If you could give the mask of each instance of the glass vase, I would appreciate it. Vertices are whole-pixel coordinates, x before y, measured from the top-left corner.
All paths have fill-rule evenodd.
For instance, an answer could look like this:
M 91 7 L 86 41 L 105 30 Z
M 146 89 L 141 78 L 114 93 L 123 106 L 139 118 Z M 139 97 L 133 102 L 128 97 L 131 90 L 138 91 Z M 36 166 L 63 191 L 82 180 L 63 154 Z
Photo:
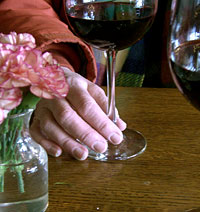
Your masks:
M 0 212 L 42 212 L 46 210 L 48 203 L 48 157 L 46 151 L 37 143 L 32 139 L 29 133 L 29 121 L 33 110 L 28 110 L 22 113 L 8 116 L 0 126 Z

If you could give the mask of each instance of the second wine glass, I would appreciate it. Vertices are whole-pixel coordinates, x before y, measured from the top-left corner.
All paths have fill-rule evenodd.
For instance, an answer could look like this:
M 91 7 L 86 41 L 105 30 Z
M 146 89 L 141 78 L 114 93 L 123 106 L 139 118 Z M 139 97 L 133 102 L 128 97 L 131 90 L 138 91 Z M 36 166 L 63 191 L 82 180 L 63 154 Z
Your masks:
M 171 7 L 171 16 L 170 31 L 168 45 L 168 56 L 171 73 L 174 81 L 176 85 L 179 90 L 193 106 L 200 110 L 200 98 L 199 94 L 200 86 L 200 0 L 181 1 L 183 0 L 173 0 Z
M 95 48 L 106 51 L 107 57 L 107 91 L 108 101 L 107 114 L 112 121 L 116 123 L 115 104 L 115 64 L 117 51 L 124 49 L 132 45 L 142 38 L 143 36 L 148 30 L 152 24 L 157 10 L 158 0 L 125 0 L 127 1 L 119 0 L 115 1 L 97 0 L 66 0 L 66 14 L 68 21 L 68 23 L 74 33 L 84 41 Z M 97 153 L 91 150 L 89 153 L 89 157 L 99 161 L 120 160 L 124 160 L 135 157 L 143 152 L 146 148 L 147 143 L 142 134 L 132 129 L 127 129 L 123 132 L 124 138 L 121 144 L 116 146 L 109 143 L 108 150 L 104 153 Z

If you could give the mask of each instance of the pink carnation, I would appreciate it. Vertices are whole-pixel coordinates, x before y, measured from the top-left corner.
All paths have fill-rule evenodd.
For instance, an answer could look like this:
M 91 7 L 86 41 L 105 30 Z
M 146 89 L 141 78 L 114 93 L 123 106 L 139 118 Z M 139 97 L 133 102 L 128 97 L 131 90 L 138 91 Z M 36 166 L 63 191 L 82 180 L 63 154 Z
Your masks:
M 8 89 L 0 88 L 0 125 L 3 121 L 7 116 L 7 115 L 10 111 L 11 110 L 15 108 L 21 103 L 22 99 L 22 91 L 20 89 L 16 88 Z
M 36 71 L 38 71 L 39 79 L 40 79 L 37 83 L 33 84 L 30 88 L 31 92 L 35 95 L 44 98 L 51 99 L 56 97 L 57 98 L 61 98 L 65 97 L 68 92 L 69 88 L 68 84 L 66 82 L 63 70 L 56 65 L 48 65 L 44 68 L 41 68 Z
M 30 85 L 29 74 L 32 70 L 32 66 L 36 61 L 42 60 L 41 57 L 41 51 L 38 55 L 36 60 L 35 58 L 35 61 L 33 56 L 31 60 L 29 56 L 31 51 L 38 51 L 34 49 L 36 47 L 35 40 L 32 35 L 28 34 L 29 33 L 18 34 L 14 32 L 9 33 L 11 34 L 6 35 L 2 33 L 0 33 L 0 65 L 1 69 L 0 76 L 0 86 L 5 88 L 22 87 Z M 35 65 L 39 64 L 37 62 Z
M 42 54 L 42 52 L 36 49 L 35 40 L 32 35 L 26 33 L 20 34 L 14 33 L 16 32 L 12 32 L 8 35 L 0 33 L 0 100 L 0 124 L 5 116 L 5 110 L 12 110 L 20 104 L 22 100 L 22 92 L 19 87 L 25 87 L 29 86 L 31 92 L 35 95 L 39 97 L 46 98 L 50 99 L 55 97 L 58 98 L 62 98 L 66 96 L 68 92 L 69 88 L 65 78 L 63 70 L 57 65 L 57 61 L 53 59 L 52 55 L 50 53 L 46 53 Z
M 16 88 L 8 89 L 0 88 L 0 108 L 6 110 L 11 110 L 18 106 L 21 103 L 22 99 L 22 91 L 20 89 Z
M 54 65 L 57 64 L 55 65 L 59 64 L 57 62 L 52 56 L 49 52 L 46 52 L 42 55 L 43 59 L 43 64 L 44 66 L 49 65 Z
M 4 110 L 0 108 L 0 124 L 3 123 L 4 119 L 6 118 L 9 111 L 10 110 Z
M 35 47 L 35 41 L 33 37 L 28 34 L 16 34 L 14 31 L 12 34 L 6 35 L 0 33 L 0 49 L 1 47 L 0 56 L 0 63 L 1 67 L 0 78 L 0 87 L 7 88 L 12 88 L 30 86 L 30 90 L 36 95 L 44 98 L 65 97 L 69 89 L 62 69 L 58 67 L 56 59 L 55 61 L 51 54 L 46 52 L 42 55 L 41 51 L 31 48 Z
M 32 67 L 34 71 L 29 72 L 29 78 L 31 82 L 31 86 L 30 89 L 33 94 L 42 98 L 52 99 L 53 98 L 62 98 L 66 96 L 68 92 L 69 88 L 64 75 L 64 71 L 57 65 L 57 61 L 53 58 L 51 54 L 47 52 L 42 55 L 40 51 L 34 50 L 36 51 L 31 51 L 27 57 L 26 62 L 27 63 L 32 66 Z
M 0 33 L 0 43 L 7 44 L 11 44 L 13 46 L 18 45 L 18 46 L 20 45 L 24 47 L 28 47 L 32 49 L 36 47 L 35 41 L 34 37 L 30 34 L 26 33 L 21 33 L 17 34 L 16 32 L 11 32 L 10 34 L 6 34 Z
M 9 88 L 18 87 L 22 87 L 30 85 L 31 82 L 29 78 L 29 72 L 33 71 L 32 70 L 32 67 L 28 64 L 25 62 L 27 57 L 27 54 L 29 54 L 29 51 L 23 50 L 19 50 L 15 52 L 3 49 L 1 49 L 1 54 L 3 54 L 5 52 L 6 57 L 2 58 L 0 54 L 0 56 L 2 61 L 3 61 L 1 65 L 0 80 L 0 87 Z

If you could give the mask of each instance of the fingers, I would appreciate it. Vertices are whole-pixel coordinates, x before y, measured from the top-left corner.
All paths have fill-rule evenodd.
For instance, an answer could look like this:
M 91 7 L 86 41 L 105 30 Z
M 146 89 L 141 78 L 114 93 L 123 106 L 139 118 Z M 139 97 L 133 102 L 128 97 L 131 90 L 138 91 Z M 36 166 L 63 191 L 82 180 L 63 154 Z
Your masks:
M 33 139 L 38 142 L 41 146 L 43 146 L 45 150 L 46 150 L 48 154 L 55 157 L 59 157 L 62 153 L 62 150 L 59 145 L 57 145 L 52 141 L 48 140 L 40 131 L 40 124 L 39 120 L 34 119 L 33 123 L 30 128 L 30 133 Z
M 79 74 L 75 73 L 72 72 L 63 67 L 65 73 L 67 78 L 66 78 L 70 86 L 70 91 L 67 98 L 68 98 L 71 93 L 71 99 L 75 99 L 75 98 L 79 99 L 79 96 L 75 96 L 74 90 L 78 90 L 77 89 L 84 91 L 88 91 L 88 93 L 95 101 L 98 106 L 99 104 L 99 106 L 104 113 L 107 114 L 107 98 L 105 94 L 104 90 L 97 85 L 80 76 Z M 117 121 L 116 123 L 119 129 L 122 131 L 126 129 L 126 124 L 119 116 L 117 109 L 116 110 Z
M 54 131 L 56 134 L 53 139 L 59 140 L 59 145 L 64 145 L 62 143 L 66 136 L 66 132 L 69 136 L 70 134 L 71 139 L 68 138 L 67 142 L 78 139 L 79 140 L 90 148 L 97 152 L 102 153 L 106 151 L 107 147 L 107 142 L 105 138 L 100 134 L 96 132 L 93 128 L 78 115 L 64 99 L 60 99 L 59 101 L 54 101 L 54 104 L 49 105 L 48 107 L 53 111 L 53 115 L 55 119 L 55 121 L 51 119 L 51 123 L 55 122 L 54 123 L 53 128 L 55 124 L 57 126 Z M 48 130 L 52 127 L 50 127 L 50 123 L 48 123 L 48 127 L 41 126 L 46 133 L 52 133 Z M 56 108 L 56 110 L 52 110 L 52 106 Z M 57 135 L 62 133 L 62 137 Z M 61 130 L 62 127 L 62 132 Z
M 46 149 L 47 153 L 55 157 L 57 157 L 61 155 L 62 151 L 69 153 L 71 156 L 79 160 L 85 160 L 88 156 L 88 149 L 82 145 L 77 142 L 63 131 L 58 125 L 53 118 L 51 114 L 48 110 L 45 110 L 43 114 L 43 118 L 39 120 L 35 117 L 33 123 L 31 126 L 30 130 L 32 137 Z
M 126 123 L 119 118 L 117 110 L 116 109 L 117 123 L 115 124 L 110 120 L 106 114 L 107 98 L 102 89 L 76 74 L 70 73 L 70 78 L 68 79 L 70 86 L 70 90 L 67 99 L 41 100 L 37 106 L 35 113 L 35 118 L 30 130 L 32 137 L 44 147 L 50 155 L 57 156 L 61 155 L 63 150 L 79 160 L 85 160 L 88 156 L 88 150 L 86 146 L 95 151 L 101 153 L 105 152 L 108 146 L 107 140 L 114 144 L 119 144 L 122 140 L 123 136 L 121 131 L 126 128 Z M 81 143 L 77 142 L 77 139 L 81 141 Z
M 49 138 L 62 148 L 63 151 L 67 152 L 77 159 L 81 160 L 85 160 L 88 155 L 88 151 L 86 147 L 76 141 L 77 138 L 83 142 L 86 145 L 93 150 L 100 153 L 105 152 L 107 148 L 107 142 L 105 138 L 99 134 L 91 127 L 73 110 L 65 99 L 57 99 L 49 101 L 50 100 L 43 100 L 43 104 L 46 107 L 42 109 L 41 108 L 35 111 L 35 116 L 37 116 L 40 121 L 39 125 L 40 131 L 43 135 L 43 137 Z M 42 139 L 38 137 L 36 138 L 40 139 L 40 143 L 44 146 L 46 143 L 46 149 L 49 150 L 47 139 Z M 40 108 L 42 103 L 39 103 Z
M 118 110 L 116 108 L 116 123 L 115 123 L 121 131 L 124 131 L 127 127 L 126 121 L 125 123 L 119 116 Z
M 101 135 L 115 145 L 120 143 L 122 141 L 123 137 L 121 130 L 109 119 L 105 113 L 101 108 L 96 102 L 93 97 L 89 94 L 87 90 L 80 89 L 76 87 L 76 89 L 72 88 L 70 93 L 68 94 L 67 98 L 81 117 Z M 75 98 L 73 97 L 77 96 L 80 98 Z
M 103 89 L 100 87 L 92 83 L 89 83 L 88 86 L 88 92 L 91 96 L 105 113 L 107 113 L 107 97 Z

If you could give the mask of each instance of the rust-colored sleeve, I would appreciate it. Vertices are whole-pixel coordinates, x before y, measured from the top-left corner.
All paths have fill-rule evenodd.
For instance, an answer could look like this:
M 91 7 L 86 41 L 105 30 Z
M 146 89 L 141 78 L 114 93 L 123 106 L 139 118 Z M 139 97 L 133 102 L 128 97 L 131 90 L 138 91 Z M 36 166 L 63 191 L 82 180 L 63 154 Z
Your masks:
M 67 24 L 61 21 L 58 15 L 53 8 L 51 0 L 22 0 L 18 1 L 14 0 L 0 0 L 0 32 L 7 34 L 13 31 L 20 33 L 26 32 L 31 34 L 35 37 L 37 46 L 39 50 L 52 52 L 52 53 L 58 61 L 61 64 L 69 68 L 73 71 L 78 72 L 83 75 L 90 80 L 94 81 L 96 77 L 96 65 L 94 57 L 91 48 L 84 43 L 71 32 L 68 28 Z M 62 5 L 62 0 L 56 1 Z

